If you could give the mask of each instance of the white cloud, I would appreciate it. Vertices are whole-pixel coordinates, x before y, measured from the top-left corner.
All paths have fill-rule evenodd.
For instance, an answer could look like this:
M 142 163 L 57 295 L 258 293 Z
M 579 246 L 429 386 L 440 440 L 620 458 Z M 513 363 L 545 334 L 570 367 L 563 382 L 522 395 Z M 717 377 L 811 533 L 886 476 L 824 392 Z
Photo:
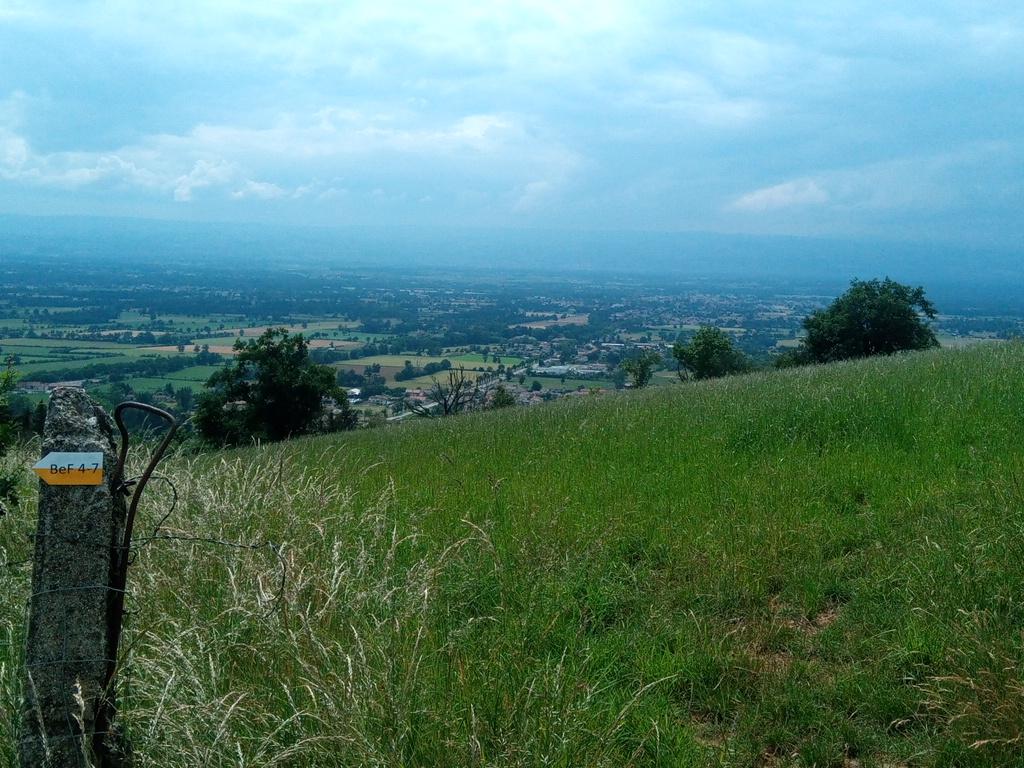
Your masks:
M 514 212 L 521 213 L 533 211 L 552 195 L 555 185 L 551 180 L 536 180 L 526 183 L 518 192 L 513 207 Z
M 192 202 L 200 189 L 229 200 L 296 200 L 308 197 L 325 201 L 341 192 L 320 182 L 321 178 L 349 178 L 370 190 L 366 198 L 393 203 L 407 199 L 408 173 L 421 177 L 410 191 L 416 199 L 443 191 L 435 186 L 434 176 L 482 185 L 494 190 L 520 184 L 521 191 L 508 207 L 526 211 L 544 188 L 548 194 L 567 179 L 579 162 L 574 153 L 528 129 L 515 116 L 483 113 L 470 114 L 439 125 L 423 127 L 424 117 L 415 113 L 383 113 L 343 108 L 324 108 L 305 113 L 284 114 L 266 126 L 202 124 L 183 134 L 156 134 L 107 152 L 35 152 L 22 136 L 0 128 L 0 177 L 41 187 L 76 188 L 91 186 L 100 191 L 138 189 L 182 203 Z
M 291 193 L 276 184 L 268 182 L 261 182 L 249 179 L 245 181 L 243 185 L 230 194 L 233 199 L 255 198 L 263 200 L 270 200 L 284 197 L 290 194 L 294 197 L 301 197 L 305 192 L 299 192 L 309 188 L 304 186 Z
M 823 205 L 831 199 L 828 192 L 811 179 L 799 179 L 760 189 L 742 195 L 733 201 L 729 207 L 735 210 L 758 213 L 801 206 Z
M 327 201 L 348 195 L 348 189 L 339 189 L 334 187 L 330 187 L 317 195 L 317 200 L 322 201 Z
M 826 169 L 804 177 L 742 194 L 722 207 L 732 225 L 777 228 L 770 231 L 810 234 L 846 233 L 857 230 L 903 237 L 909 231 L 933 237 L 945 220 L 950 220 L 950 231 L 967 232 L 990 211 L 1016 211 L 1024 189 L 1019 172 L 1024 166 L 1024 149 L 1008 142 L 982 142 L 966 144 L 941 153 L 910 155 L 850 167 Z
M 558 4 L 537 0 L 484 4 L 463 0 L 439 0 L 426 4 L 395 0 L 353 0 L 341 4 L 331 0 L 301 0 L 297 2 L 218 0 L 184 13 L 180 4 L 171 0 L 152 0 L 143 5 L 127 0 L 83 0 L 58 9 L 39 4 L 31 11 L 35 21 L 75 29 L 112 45 L 129 44 L 151 52 L 157 58 L 179 60 L 256 60 L 289 72 L 306 74 L 331 69 L 355 78 L 372 77 L 405 64 L 412 55 L 430 67 L 495 65 L 525 73 L 577 67 L 582 60 L 598 58 L 645 18 L 629 0 L 562 0 Z
M 655 72 L 638 77 L 624 96 L 624 103 L 627 107 L 661 111 L 672 119 L 682 119 L 713 127 L 726 127 L 746 125 L 759 119 L 767 114 L 767 106 L 758 99 L 741 96 L 731 96 L 724 93 L 701 74 L 680 69 Z
M 1021 57 L 1021 46 L 1024 41 L 1024 29 L 1019 22 L 1008 19 L 1002 19 L 997 22 L 990 22 L 971 25 L 966 31 L 968 41 L 978 52 L 986 56 L 998 56 L 1009 54 L 1019 61 Z
M 444 126 L 432 128 L 415 127 L 423 116 L 415 115 L 400 116 L 366 114 L 353 110 L 322 109 L 310 114 L 285 114 L 270 125 L 261 127 L 204 124 L 181 136 L 151 136 L 143 143 L 162 153 L 189 151 L 209 153 L 224 156 L 259 155 L 263 158 L 303 162 L 381 152 L 412 153 L 492 152 L 523 136 L 523 132 L 510 118 L 487 114 L 468 115 Z
M 192 200 L 193 190 L 214 185 L 220 185 L 228 183 L 234 178 L 235 170 L 230 164 L 221 160 L 197 160 L 189 172 L 177 178 L 174 183 L 173 198 L 176 202 L 188 202 Z
M 8 132 L 0 131 L 0 173 L 14 175 L 25 164 L 29 157 L 28 143 L 21 137 Z
M 39 14 L 36 7 L 37 3 L 24 2 L 23 0 L 6 0 L 0 7 L 0 21 L 19 21 L 30 20 L 39 18 Z

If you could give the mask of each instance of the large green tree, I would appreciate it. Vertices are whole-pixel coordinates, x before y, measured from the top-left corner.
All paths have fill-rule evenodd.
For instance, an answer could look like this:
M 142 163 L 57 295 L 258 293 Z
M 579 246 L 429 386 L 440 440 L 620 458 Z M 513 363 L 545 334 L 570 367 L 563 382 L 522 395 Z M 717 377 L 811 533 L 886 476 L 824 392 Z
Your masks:
M 673 347 L 672 354 L 678 365 L 677 372 L 680 378 L 708 379 L 745 372 L 751 368 L 750 361 L 734 344 L 730 336 L 717 327 L 706 325 L 700 327 L 688 341 L 678 340 Z
M 285 328 L 270 328 L 255 340 L 235 342 L 236 355 L 232 364 L 214 373 L 207 382 L 207 391 L 199 396 L 195 419 L 198 431 L 208 441 L 220 444 L 238 444 L 257 439 L 273 441 L 318 431 L 333 431 L 355 427 L 357 418 L 349 406 L 345 391 L 337 386 L 334 369 L 311 362 L 306 341 L 301 334 L 289 334 Z
M 802 351 L 810 362 L 823 362 L 889 354 L 900 351 L 925 349 L 939 345 L 928 321 L 936 316 L 935 306 L 926 298 L 923 287 L 912 287 L 887 279 L 865 281 L 853 280 L 849 289 L 825 309 L 812 313 L 802 322 L 807 334 L 802 342 Z

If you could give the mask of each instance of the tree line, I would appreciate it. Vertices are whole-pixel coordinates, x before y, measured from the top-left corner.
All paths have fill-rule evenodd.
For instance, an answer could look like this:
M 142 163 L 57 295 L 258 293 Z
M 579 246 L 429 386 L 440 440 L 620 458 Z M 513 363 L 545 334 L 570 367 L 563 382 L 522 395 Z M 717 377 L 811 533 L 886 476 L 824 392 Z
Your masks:
M 939 343 L 929 323 L 936 315 L 935 306 L 926 298 L 923 287 L 912 287 L 887 278 L 866 281 L 854 279 L 847 290 L 827 307 L 809 314 L 801 323 L 805 333 L 796 347 L 776 357 L 775 366 L 779 368 L 832 362 L 937 347 Z M 717 327 L 703 325 L 688 339 L 679 338 L 672 347 L 672 354 L 679 378 L 700 380 L 744 373 L 753 369 L 753 363 L 736 345 L 731 336 Z M 621 366 L 635 388 L 644 387 L 651 381 L 655 367 L 663 361 L 657 352 L 645 351 L 623 362 Z

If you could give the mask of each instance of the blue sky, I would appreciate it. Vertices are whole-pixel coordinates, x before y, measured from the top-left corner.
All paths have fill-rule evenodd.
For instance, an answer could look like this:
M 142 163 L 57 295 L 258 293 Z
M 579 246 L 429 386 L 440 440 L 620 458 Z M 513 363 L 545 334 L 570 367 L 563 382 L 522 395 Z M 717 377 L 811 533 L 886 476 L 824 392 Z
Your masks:
M 1024 236 L 1024 8 L 1020 2 L 616 2 L 565 0 L 542 2 L 347 2 L 228 0 L 221 2 L 28 2 L 0 0 L 0 213 L 104 215 L 336 225 L 453 225 L 574 229 L 681 230 L 858 237 L 1018 246 Z

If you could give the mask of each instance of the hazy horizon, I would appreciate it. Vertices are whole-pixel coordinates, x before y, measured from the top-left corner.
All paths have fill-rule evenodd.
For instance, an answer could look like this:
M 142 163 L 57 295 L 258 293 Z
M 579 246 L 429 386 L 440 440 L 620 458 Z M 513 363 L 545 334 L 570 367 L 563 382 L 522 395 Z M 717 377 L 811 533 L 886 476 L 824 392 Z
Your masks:
M 245 269 L 392 270 L 457 274 L 470 272 L 576 276 L 589 273 L 636 277 L 641 280 L 703 280 L 791 285 L 837 295 L 854 278 L 888 277 L 924 286 L 945 307 L 985 307 L 1024 312 L 1024 265 L 1017 250 L 932 245 L 853 238 L 736 235 L 706 232 L 585 231 L 472 227 L 426 227 L 322 226 L 182 221 L 92 217 L 30 217 L 0 214 L 0 253 L 45 265 L 89 265 L 120 269 L 122 265 L 173 270 L 203 264 Z

